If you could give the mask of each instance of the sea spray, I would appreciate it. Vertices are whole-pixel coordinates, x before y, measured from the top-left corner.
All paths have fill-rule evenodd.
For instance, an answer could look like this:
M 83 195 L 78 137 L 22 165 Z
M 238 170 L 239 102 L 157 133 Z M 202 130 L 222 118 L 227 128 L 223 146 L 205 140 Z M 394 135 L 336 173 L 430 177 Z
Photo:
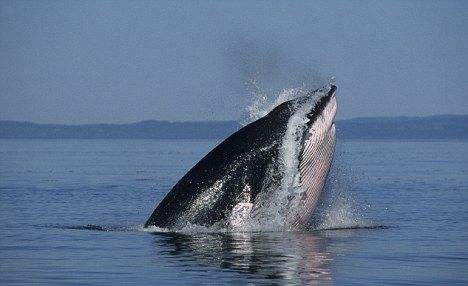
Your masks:
M 365 217 L 366 206 L 359 202 L 352 190 L 351 176 L 349 172 L 345 171 L 346 167 L 341 165 L 339 151 L 335 156 L 335 162 L 332 168 L 323 191 L 319 202 L 310 221 L 310 228 L 314 230 L 346 229 L 353 228 L 371 228 L 378 225 L 370 219 Z
M 245 112 L 243 115 L 244 119 L 240 122 L 244 126 L 257 120 L 265 116 L 276 107 L 285 102 L 291 100 L 307 95 L 311 91 L 304 86 L 301 86 L 296 88 L 292 88 L 284 89 L 277 93 L 270 94 L 264 90 L 257 86 L 248 90 L 252 98 L 252 102 L 245 108 Z

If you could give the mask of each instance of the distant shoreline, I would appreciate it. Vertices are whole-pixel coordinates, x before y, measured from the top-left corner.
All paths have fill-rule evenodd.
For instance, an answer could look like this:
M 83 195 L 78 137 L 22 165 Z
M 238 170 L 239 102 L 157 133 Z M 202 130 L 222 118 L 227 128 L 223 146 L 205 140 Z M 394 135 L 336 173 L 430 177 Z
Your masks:
M 0 139 L 193 139 L 224 139 L 242 127 L 238 122 L 232 121 L 171 122 L 163 121 L 144 121 L 126 124 L 92 124 L 78 125 L 44 124 L 28 122 L 8 121 L 0 121 Z M 361 118 L 342 120 L 336 122 L 338 139 L 407 139 L 411 140 L 426 139 L 468 139 L 468 115 L 437 115 L 424 117 L 383 117 Z

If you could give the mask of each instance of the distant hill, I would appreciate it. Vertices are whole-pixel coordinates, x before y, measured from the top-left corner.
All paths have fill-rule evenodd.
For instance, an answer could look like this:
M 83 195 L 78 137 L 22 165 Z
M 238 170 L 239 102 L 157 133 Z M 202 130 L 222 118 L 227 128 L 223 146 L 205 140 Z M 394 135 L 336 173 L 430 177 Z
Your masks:
M 145 121 L 128 124 L 100 124 L 78 125 L 40 124 L 30 122 L 0 121 L 0 139 L 7 139 L 220 139 L 225 138 L 242 127 L 235 121 L 187 122 Z M 339 121 L 336 123 L 338 137 L 344 139 L 468 139 L 468 115 L 440 115 L 425 117 L 393 117 L 359 118 Z
M 195 122 L 177 122 L 155 121 L 145 121 L 128 124 L 100 124 L 78 125 L 36 124 L 38 123 L 9 121 L 0 121 L 0 138 L 34 139 L 216 139 L 225 137 L 237 130 L 240 126 L 237 122 L 231 121 Z
M 336 123 L 338 137 L 348 139 L 468 139 L 468 115 L 435 115 L 437 116 L 419 117 L 387 117 L 365 118 L 359 118 L 340 121 Z

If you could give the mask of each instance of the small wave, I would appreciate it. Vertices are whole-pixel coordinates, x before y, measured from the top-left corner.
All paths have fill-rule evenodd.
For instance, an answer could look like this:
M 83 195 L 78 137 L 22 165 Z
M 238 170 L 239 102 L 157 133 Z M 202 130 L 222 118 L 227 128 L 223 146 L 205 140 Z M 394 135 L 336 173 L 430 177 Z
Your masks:
M 244 233 L 248 234 L 259 233 L 270 233 L 293 232 L 297 231 L 293 231 L 281 229 L 262 229 L 244 228 L 240 229 L 236 228 L 218 227 L 209 227 L 191 224 L 179 229 L 172 229 L 162 228 L 151 226 L 147 228 L 143 228 L 142 231 L 156 234 L 161 233 L 169 233 L 192 234 L 229 234 Z M 353 225 L 338 227 L 333 227 L 325 228 L 327 227 L 311 228 L 304 231 L 312 232 L 330 231 L 351 230 L 369 230 L 386 229 L 390 228 L 389 226 L 377 224 L 371 225 Z
M 367 230 L 385 229 L 389 229 L 390 227 L 391 226 L 379 225 L 373 225 L 363 226 L 357 225 L 355 226 L 340 227 L 330 228 L 321 228 L 315 229 L 313 230 L 320 231 L 328 231 L 351 230 L 364 230 L 369 229 Z
M 150 226 L 146 228 L 142 225 L 132 226 L 104 226 L 92 224 L 88 224 L 86 225 L 42 225 L 38 227 L 53 228 L 67 230 L 94 231 L 103 232 L 144 232 L 158 234 L 166 233 L 195 234 L 223 234 L 247 233 L 251 234 L 256 233 L 272 233 L 286 232 L 283 230 L 259 229 L 253 229 L 249 228 L 243 229 L 235 229 L 223 227 L 209 227 L 191 224 L 189 224 L 179 229 L 172 229 Z M 308 230 L 312 232 L 350 230 L 362 230 L 366 229 L 370 230 L 381 229 L 387 229 L 391 227 L 382 225 L 375 224 L 377 225 L 360 225 L 339 227 L 321 228 L 312 228 Z
M 53 224 L 51 225 L 41 225 L 38 227 L 53 228 L 61 229 L 76 230 L 81 230 L 96 231 L 109 232 L 113 231 L 117 232 L 118 231 L 122 232 L 143 231 L 144 229 L 143 225 L 135 226 L 104 226 L 92 224 L 82 225 L 67 225 Z

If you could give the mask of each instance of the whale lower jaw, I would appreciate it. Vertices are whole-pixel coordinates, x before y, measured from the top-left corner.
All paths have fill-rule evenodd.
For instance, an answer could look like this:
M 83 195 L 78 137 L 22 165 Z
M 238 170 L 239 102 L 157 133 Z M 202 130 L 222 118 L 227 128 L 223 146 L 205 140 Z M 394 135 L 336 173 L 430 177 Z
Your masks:
M 301 162 L 299 168 L 301 189 L 304 191 L 298 196 L 297 202 L 295 207 L 290 208 L 294 215 L 291 225 L 291 229 L 299 229 L 306 226 L 318 201 L 325 184 L 332 163 L 334 151 L 336 143 L 335 130 L 335 126 L 333 123 L 329 130 L 324 133 L 322 140 L 315 140 L 314 135 L 305 144 Z
M 303 143 L 303 149 L 300 158 L 299 169 L 300 181 L 302 192 L 292 199 L 293 202 L 290 208 L 291 212 L 291 228 L 294 229 L 302 228 L 307 225 L 324 187 L 332 163 L 336 142 L 336 128 L 333 121 L 337 110 L 337 106 L 335 94 L 333 93 L 329 101 L 322 112 L 308 129 L 306 138 Z

